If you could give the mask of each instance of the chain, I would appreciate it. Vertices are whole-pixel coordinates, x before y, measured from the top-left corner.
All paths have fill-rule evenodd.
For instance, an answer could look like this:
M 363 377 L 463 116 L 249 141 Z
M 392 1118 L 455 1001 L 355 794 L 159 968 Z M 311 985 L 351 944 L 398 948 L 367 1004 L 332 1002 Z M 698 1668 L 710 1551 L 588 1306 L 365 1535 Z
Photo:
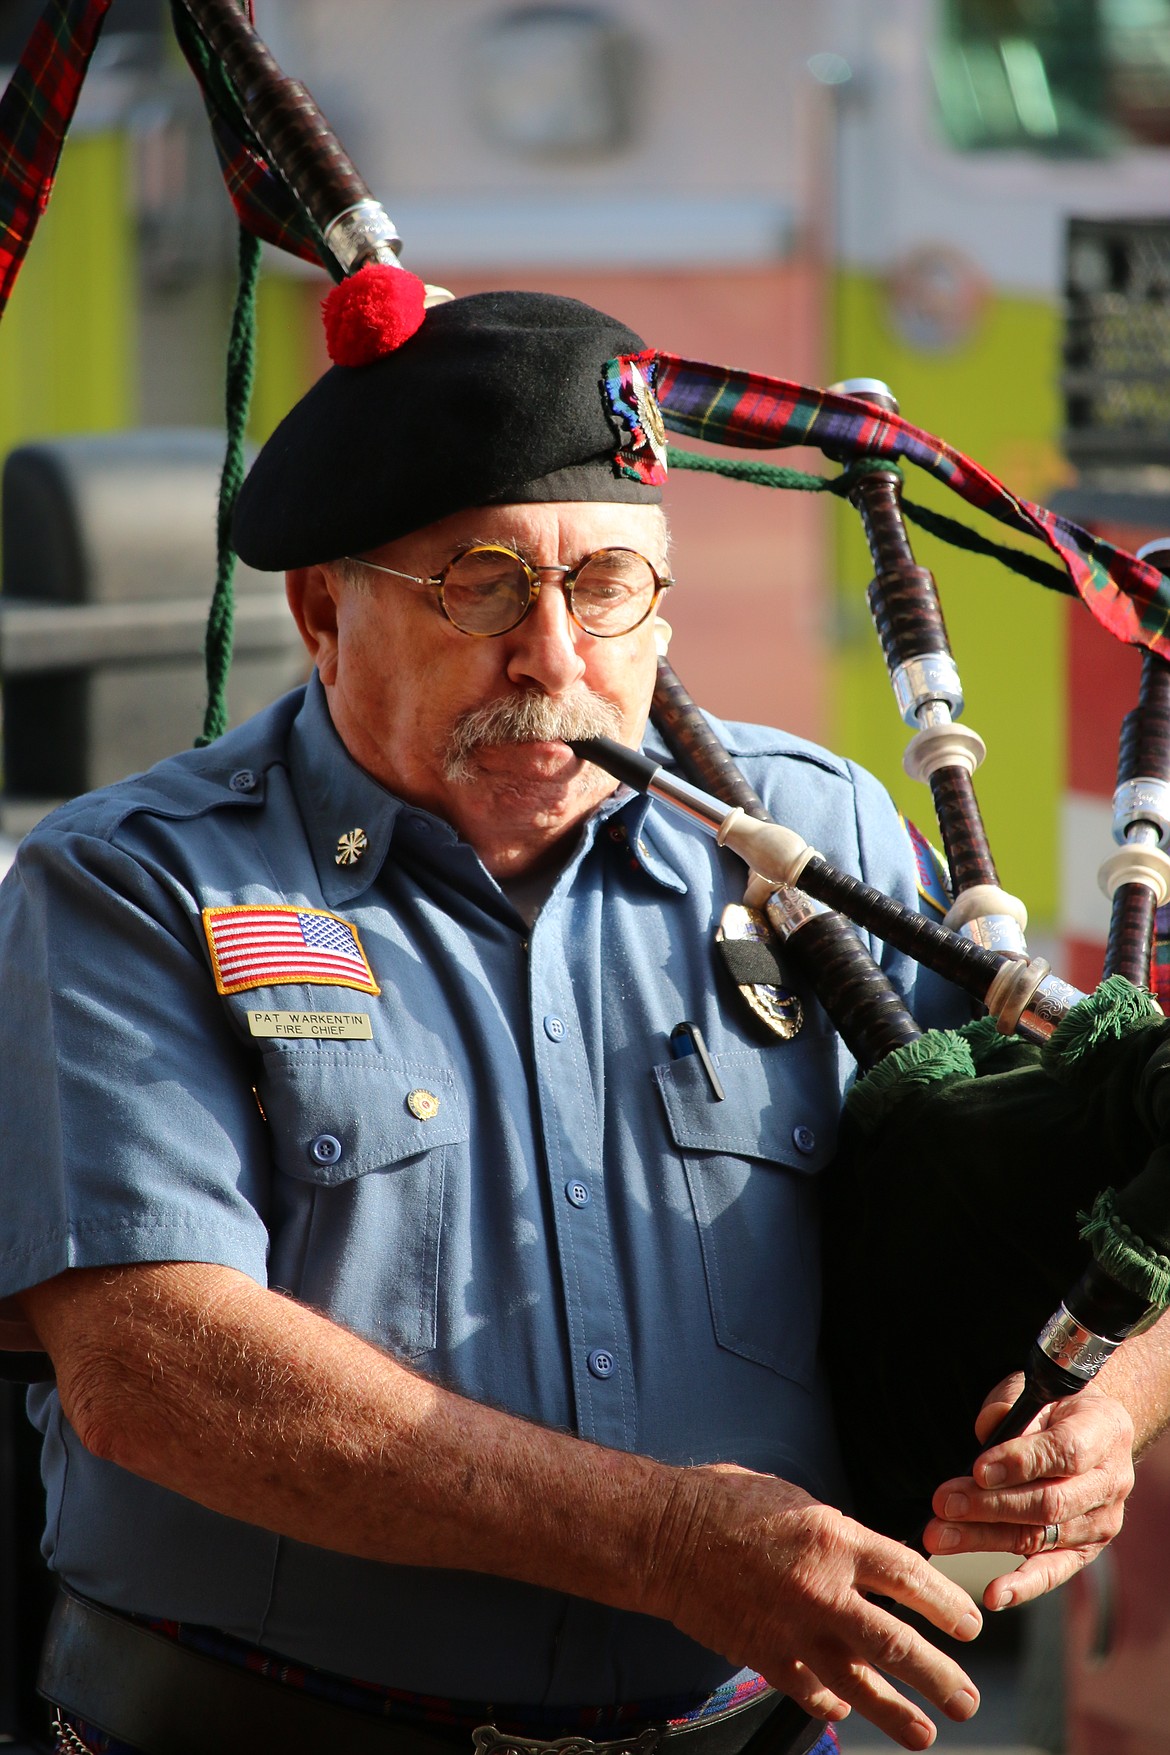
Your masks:
M 84 1741 L 75 1729 L 62 1717 L 60 1709 L 56 1708 L 54 1715 L 52 1726 L 55 1735 L 57 1755 L 93 1755 L 90 1745 Z

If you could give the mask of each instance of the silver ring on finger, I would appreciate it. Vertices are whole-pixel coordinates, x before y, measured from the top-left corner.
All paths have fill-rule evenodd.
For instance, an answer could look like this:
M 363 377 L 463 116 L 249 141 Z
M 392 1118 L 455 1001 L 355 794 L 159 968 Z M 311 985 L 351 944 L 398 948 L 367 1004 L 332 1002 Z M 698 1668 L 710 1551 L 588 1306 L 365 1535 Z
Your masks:
M 1060 1523 L 1050 1523 L 1045 1526 L 1041 1547 L 1042 1551 L 1054 1549 L 1060 1544 Z

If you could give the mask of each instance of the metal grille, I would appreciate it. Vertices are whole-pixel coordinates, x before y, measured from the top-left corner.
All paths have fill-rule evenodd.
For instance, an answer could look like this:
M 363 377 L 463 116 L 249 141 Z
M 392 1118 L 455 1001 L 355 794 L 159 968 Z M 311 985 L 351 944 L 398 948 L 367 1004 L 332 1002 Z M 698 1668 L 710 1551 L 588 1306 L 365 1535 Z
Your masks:
M 1170 464 L 1170 220 L 1073 220 L 1069 224 L 1066 273 L 1066 320 L 1064 346 L 1065 449 L 1078 466 Z

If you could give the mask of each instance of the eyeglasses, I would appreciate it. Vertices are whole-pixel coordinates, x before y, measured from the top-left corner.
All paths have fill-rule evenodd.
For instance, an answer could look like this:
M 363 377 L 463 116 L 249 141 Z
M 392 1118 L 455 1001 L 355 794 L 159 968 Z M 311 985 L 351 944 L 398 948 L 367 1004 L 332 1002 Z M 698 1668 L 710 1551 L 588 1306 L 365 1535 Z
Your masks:
M 663 592 L 675 582 L 670 576 L 661 576 L 639 552 L 621 547 L 601 549 L 586 556 L 574 566 L 534 566 L 506 545 L 483 543 L 462 548 L 435 577 L 421 577 L 357 557 L 348 557 L 359 565 L 436 590 L 441 611 L 458 630 L 479 638 L 505 634 L 525 619 L 540 593 L 543 574 L 559 574 L 570 616 L 584 631 L 598 638 L 614 638 L 633 631 L 650 616 Z

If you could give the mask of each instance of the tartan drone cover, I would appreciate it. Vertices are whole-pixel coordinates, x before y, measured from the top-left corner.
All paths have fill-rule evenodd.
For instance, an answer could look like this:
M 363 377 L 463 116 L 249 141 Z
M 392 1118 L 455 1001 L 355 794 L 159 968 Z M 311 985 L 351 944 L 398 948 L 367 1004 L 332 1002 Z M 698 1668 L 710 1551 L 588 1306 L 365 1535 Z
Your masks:
M 0 315 L 5 308 L 40 217 L 48 205 L 62 148 L 84 79 L 110 0 L 48 0 L 0 102 Z
M 809 444 L 845 455 L 905 459 L 920 466 L 972 505 L 1022 533 L 1042 540 L 1060 557 L 1085 605 L 1108 631 L 1123 642 L 1145 646 L 1170 660 L 1170 581 L 1160 571 L 1045 508 L 1014 496 L 997 478 L 945 442 L 893 415 L 852 397 L 746 371 L 730 369 L 659 352 L 656 391 L 666 427 L 680 434 L 733 446 L 763 448 Z
M 172 16 L 176 37 L 201 90 L 224 183 L 240 223 L 255 236 L 304 260 L 320 265 L 323 259 L 313 228 L 284 179 L 272 168 L 242 111 L 237 94 L 219 60 L 212 54 L 180 0 L 172 0 Z M 253 20 L 252 0 L 246 0 L 247 19 Z

